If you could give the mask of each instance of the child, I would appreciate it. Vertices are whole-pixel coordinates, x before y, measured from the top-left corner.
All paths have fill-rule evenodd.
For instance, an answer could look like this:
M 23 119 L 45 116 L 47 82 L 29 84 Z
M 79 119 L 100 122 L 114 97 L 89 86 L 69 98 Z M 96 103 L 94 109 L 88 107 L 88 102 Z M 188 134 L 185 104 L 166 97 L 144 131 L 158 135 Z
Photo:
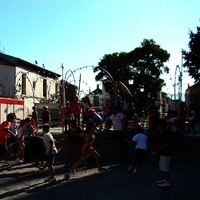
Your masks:
M 169 167 L 172 155 L 173 155 L 173 148 L 172 143 L 173 141 L 171 132 L 167 129 L 168 123 L 166 119 L 159 119 L 158 124 L 158 128 L 161 132 L 161 139 L 159 147 L 160 153 L 160 157 L 159 168 L 162 174 L 162 180 L 157 182 L 159 187 L 168 187 L 170 186 L 169 177 Z
M 18 132 L 17 136 L 18 140 L 18 150 L 17 157 L 15 161 L 15 164 L 19 164 L 24 162 L 24 155 L 25 145 L 23 140 L 24 140 L 23 128 L 24 124 L 24 120 L 22 120 L 21 119 L 20 124 L 18 128 Z M 20 157 L 21 155 L 22 159 L 20 161 Z
M 31 120 L 31 124 L 35 130 L 36 129 L 37 129 L 38 116 L 37 107 L 35 106 L 33 106 L 32 109 L 33 110 Z
M 133 168 L 133 174 L 136 174 L 139 166 L 147 150 L 147 142 L 148 138 L 144 133 L 143 134 L 144 130 L 139 124 L 136 128 L 136 134 L 132 139 L 132 141 L 130 141 L 124 140 L 129 143 L 133 142 L 135 145 L 135 151 L 133 159 L 130 168 L 129 166 L 129 170 L 132 170 Z
M 14 133 L 10 130 L 11 124 L 12 123 L 14 119 L 14 115 L 12 114 L 8 114 L 7 116 L 7 120 L 1 123 L 0 126 L 0 161 L 2 156 L 3 158 L 3 156 L 8 153 L 8 146 L 7 148 L 8 138 L 9 134 L 13 136 L 14 138 L 15 136 L 16 138 L 15 133 Z
M 31 124 L 31 119 L 27 118 L 25 118 L 24 122 L 23 131 L 22 129 L 23 133 L 24 136 L 26 141 L 30 141 L 28 140 L 33 136 L 35 136 L 35 134 L 33 126 Z
M 74 119 L 69 122 L 69 130 L 66 138 L 65 139 L 64 143 L 65 143 L 69 140 L 70 142 L 68 146 L 67 151 L 66 162 L 64 167 L 69 167 L 68 164 L 68 163 L 73 152 L 76 150 L 80 155 L 80 157 L 82 153 L 83 141 L 83 132 L 81 128 Z
M 44 144 L 46 148 L 47 160 L 47 165 L 49 172 L 49 177 L 44 181 L 48 181 L 48 184 L 51 184 L 56 181 L 56 179 L 54 175 L 54 170 L 53 163 L 54 165 L 55 156 L 57 153 L 57 149 L 56 149 L 53 136 L 49 132 L 49 124 L 44 124 L 43 127 L 43 135 L 44 133 L 43 140 Z
M 80 159 L 70 168 L 71 172 L 73 173 L 77 172 L 74 170 L 81 165 L 83 163 L 90 157 L 93 155 L 96 159 L 96 163 L 99 171 L 102 171 L 106 169 L 101 167 L 100 168 L 100 164 L 99 155 L 97 151 L 96 151 L 92 143 L 93 141 L 93 135 L 96 129 L 96 124 L 94 122 L 90 122 L 87 126 L 86 128 L 86 132 L 87 136 L 86 135 L 85 143 L 82 149 L 82 155 Z

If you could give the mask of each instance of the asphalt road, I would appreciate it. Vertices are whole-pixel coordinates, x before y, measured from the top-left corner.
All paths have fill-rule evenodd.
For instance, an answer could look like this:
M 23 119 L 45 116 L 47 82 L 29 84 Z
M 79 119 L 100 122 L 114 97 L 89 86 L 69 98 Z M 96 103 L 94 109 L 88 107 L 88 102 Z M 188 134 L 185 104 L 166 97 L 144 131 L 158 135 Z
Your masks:
M 76 174 L 70 174 L 68 169 L 63 168 L 64 159 L 63 155 L 58 155 L 56 160 L 55 171 L 57 181 L 50 186 L 43 182 L 48 175 L 47 169 L 43 170 L 39 170 L 31 164 L 14 165 L 14 158 L 9 158 L 6 160 L 0 162 L 0 200 L 16 199 L 41 200 L 49 199 L 60 200 L 64 199 L 71 200 L 75 200 L 79 199 L 84 200 L 121 200 L 119 199 L 132 200 L 186 200 L 190 199 L 195 200 L 200 200 L 200 175 L 199 171 L 200 167 L 200 159 L 199 155 L 176 155 L 172 160 L 170 173 L 171 187 L 169 188 L 160 188 L 157 186 L 157 182 L 161 177 L 158 168 L 159 155 L 153 156 L 147 155 L 141 165 L 137 175 L 133 175 L 128 169 L 131 157 L 124 155 L 119 156 L 115 155 L 102 155 L 101 158 L 102 165 L 108 169 L 103 172 L 98 172 L 95 163 L 93 161 L 87 165 L 84 165 L 78 169 Z M 77 156 L 73 155 L 76 157 L 71 160 L 71 165 L 77 160 Z

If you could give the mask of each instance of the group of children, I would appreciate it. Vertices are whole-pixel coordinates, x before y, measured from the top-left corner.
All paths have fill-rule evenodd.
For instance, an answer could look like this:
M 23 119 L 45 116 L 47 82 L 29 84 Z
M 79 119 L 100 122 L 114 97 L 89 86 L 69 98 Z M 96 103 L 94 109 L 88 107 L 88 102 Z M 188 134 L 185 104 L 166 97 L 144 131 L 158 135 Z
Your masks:
M 160 170 L 162 175 L 162 179 L 159 181 L 157 183 L 159 187 L 168 187 L 170 186 L 169 177 L 169 169 L 170 163 L 172 156 L 174 153 L 174 138 L 172 133 L 170 130 L 170 122 L 169 122 L 165 119 L 159 119 L 158 122 L 158 129 L 160 133 L 160 138 L 157 144 L 154 145 L 155 149 L 157 146 L 157 150 L 160 154 L 159 169 Z M 139 125 L 138 125 L 135 130 L 136 134 L 133 137 L 131 141 L 126 139 L 124 140 L 129 143 L 133 143 L 135 147 L 135 151 L 134 154 L 133 159 L 129 168 L 129 170 L 133 170 L 133 174 L 136 174 L 142 160 L 147 150 L 147 144 L 148 138 L 144 133 L 144 132 L 143 128 Z
M 69 130 L 66 138 L 66 142 L 69 138 L 70 142 L 68 147 L 66 163 L 65 167 L 69 167 L 72 173 L 75 173 L 76 168 L 77 168 L 83 163 L 87 161 L 89 157 L 93 156 L 95 157 L 97 166 L 99 171 L 105 170 L 105 168 L 102 168 L 100 164 L 99 154 L 96 150 L 93 144 L 95 132 L 96 132 L 96 126 L 95 122 L 87 122 L 85 133 L 83 133 L 82 129 L 77 124 L 75 120 L 71 120 L 69 123 Z M 8 152 L 7 143 L 8 137 L 12 137 L 17 139 L 19 145 L 19 149 L 17 154 L 17 158 L 15 162 L 18 164 L 22 162 L 24 157 L 25 143 L 24 141 L 28 141 L 31 137 L 35 135 L 34 129 L 29 118 L 22 120 L 20 124 L 17 128 L 17 134 L 11 131 L 11 124 L 15 122 L 15 117 L 12 113 L 7 115 L 7 120 L 0 125 L 0 154 L 1 156 Z M 173 145 L 173 137 L 172 132 L 168 129 L 173 120 L 160 119 L 158 122 L 158 128 L 161 134 L 160 144 L 159 144 L 160 157 L 160 161 L 159 168 L 162 174 L 163 179 L 160 181 L 158 181 L 158 186 L 163 187 L 170 187 L 169 178 L 169 166 L 171 158 L 174 152 Z M 133 174 L 136 174 L 139 166 L 147 150 L 147 143 L 148 137 L 144 133 L 143 126 L 137 125 L 133 136 L 131 140 L 124 140 L 129 143 L 133 143 L 135 147 L 134 156 L 129 170 L 133 170 Z M 46 149 L 47 160 L 47 164 L 49 172 L 49 177 L 44 181 L 48 181 L 48 184 L 51 184 L 56 181 L 54 174 L 54 169 L 53 165 L 54 163 L 55 157 L 58 151 L 55 145 L 54 139 L 49 130 L 50 126 L 46 122 L 43 126 L 43 141 L 45 145 Z M 80 153 L 80 159 L 71 167 L 68 165 L 71 154 L 76 150 Z

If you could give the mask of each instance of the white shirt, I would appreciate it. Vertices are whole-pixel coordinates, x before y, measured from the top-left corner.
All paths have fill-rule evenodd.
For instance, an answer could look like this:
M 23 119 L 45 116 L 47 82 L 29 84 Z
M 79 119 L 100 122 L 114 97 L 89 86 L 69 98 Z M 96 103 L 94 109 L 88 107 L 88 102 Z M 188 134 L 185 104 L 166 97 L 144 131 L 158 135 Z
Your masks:
M 112 121 L 113 125 L 113 129 L 117 131 L 121 131 L 123 128 L 122 120 L 124 119 L 125 115 L 121 113 L 117 113 L 116 115 L 112 114 L 110 117 L 110 118 Z
M 174 132 L 178 131 L 178 127 L 172 124 L 170 124 L 169 128 L 170 126 L 170 131 L 173 132 Z M 169 122 L 175 123 L 176 120 L 179 120 L 175 117 L 173 117 L 169 119 Z
M 135 148 L 140 149 L 147 150 L 147 142 L 148 138 L 145 134 L 141 133 L 137 133 L 132 139 L 132 141 L 136 142 L 136 144 Z
M 50 153 L 55 154 L 57 153 L 57 148 L 56 150 L 54 139 L 52 135 L 48 132 L 49 133 L 45 133 L 43 137 L 43 141 L 46 147 L 46 153 L 49 151 L 50 147 L 50 141 L 54 142 L 53 143 L 52 150 L 52 152 Z

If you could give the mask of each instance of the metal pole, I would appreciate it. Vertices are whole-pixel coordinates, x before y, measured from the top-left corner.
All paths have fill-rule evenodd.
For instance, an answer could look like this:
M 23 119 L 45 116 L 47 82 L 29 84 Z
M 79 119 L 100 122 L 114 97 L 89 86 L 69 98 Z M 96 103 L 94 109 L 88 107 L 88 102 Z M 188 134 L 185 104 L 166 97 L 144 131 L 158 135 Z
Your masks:
M 118 97 L 117 92 L 117 85 L 118 85 L 117 81 L 114 82 L 115 94 L 115 106 L 117 106 L 117 102 L 118 98 L 116 97 Z
M 66 100 L 65 91 L 65 84 L 64 80 L 65 82 L 64 77 L 64 68 L 63 64 L 61 65 L 62 71 L 62 88 L 63 92 L 62 90 L 63 96 L 63 107 L 65 107 Z

